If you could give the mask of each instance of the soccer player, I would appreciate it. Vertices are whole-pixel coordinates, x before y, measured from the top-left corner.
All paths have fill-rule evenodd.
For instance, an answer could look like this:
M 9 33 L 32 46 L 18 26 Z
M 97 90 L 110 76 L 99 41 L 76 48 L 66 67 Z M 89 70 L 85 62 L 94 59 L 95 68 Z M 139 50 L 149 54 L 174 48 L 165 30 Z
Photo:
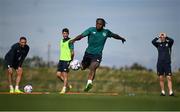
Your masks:
M 19 42 L 14 44 L 5 56 L 5 65 L 7 69 L 8 79 L 10 89 L 10 93 L 23 93 L 19 88 L 19 84 L 21 80 L 23 72 L 22 65 L 23 62 L 29 51 L 29 46 L 27 44 L 27 39 L 24 37 L 20 37 Z M 17 75 L 15 88 L 14 90 L 13 83 L 13 67 L 16 71 Z
M 64 82 L 64 85 L 60 93 L 61 94 L 65 94 L 71 87 L 71 85 L 68 85 L 68 77 L 69 67 L 68 69 L 71 60 L 73 60 L 74 54 L 74 49 L 73 51 L 74 47 L 73 44 L 69 43 L 70 40 L 69 35 L 69 30 L 66 28 L 65 27 L 62 31 L 63 38 L 60 42 L 60 54 L 59 61 L 58 65 L 57 74 L 56 74 L 59 79 Z
M 172 80 L 171 63 L 171 52 L 174 41 L 174 40 L 169 37 L 164 33 L 160 33 L 158 38 L 156 38 L 152 40 L 152 44 L 157 48 L 158 52 L 157 70 L 157 73 L 159 77 L 160 86 L 161 90 L 161 96 L 165 96 L 164 83 L 164 77 L 168 78 L 167 79 L 169 92 L 169 96 L 174 96 L 174 94 L 172 88 Z
M 92 82 L 94 80 L 95 76 L 96 70 L 99 66 L 101 62 L 102 57 L 102 53 L 105 43 L 108 38 L 109 37 L 113 37 L 115 39 L 122 40 L 122 42 L 123 44 L 126 40 L 122 37 L 116 34 L 111 32 L 110 30 L 106 29 L 104 29 L 106 23 L 104 19 L 102 18 L 97 18 L 96 23 L 96 27 L 91 27 L 84 31 L 84 32 L 73 39 L 71 41 L 73 44 L 76 41 L 80 40 L 85 37 L 87 36 L 88 38 L 88 47 L 86 49 L 83 59 L 81 63 L 81 69 L 83 70 L 87 68 L 89 68 L 88 80 L 85 88 L 84 91 L 87 92 L 91 89 L 93 85 Z

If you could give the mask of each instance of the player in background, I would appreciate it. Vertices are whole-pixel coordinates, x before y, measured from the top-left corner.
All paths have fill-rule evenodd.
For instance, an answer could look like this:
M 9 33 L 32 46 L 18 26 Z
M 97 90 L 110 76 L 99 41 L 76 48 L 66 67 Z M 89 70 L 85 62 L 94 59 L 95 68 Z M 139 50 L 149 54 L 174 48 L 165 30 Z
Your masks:
M 23 71 L 22 65 L 24 60 L 27 55 L 29 51 L 29 46 L 27 44 L 27 39 L 24 37 L 20 37 L 19 42 L 14 44 L 14 45 L 11 46 L 11 48 L 5 56 L 5 67 L 7 68 L 7 72 L 9 85 L 10 91 L 8 92 L 13 93 L 24 93 L 19 89 L 19 85 L 22 77 Z M 15 69 L 17 74 L 15 88 L 13 86 L 13 69 Z
M 84 91 L 87 92 L 91 89 L 93 85 L 93 81 L 95 77 L 96 71 L 96 70 L 99 66 L 101 62 L 102 57 L 102 53 L 106 40 L 110 37 L 111 39 L 111 37 L 115 39 L 122 40 L 122 42 L 123 44 L 126 40 L 122 37 L 116 34 L 111 32 L 110 30 L 106 29 L 104 29 L 106 23 L 104 19 L 102 18 L 97 18 L 96 23 L 96 27 L 91 27 L 84 31 L 84 32 L 73 39 L 72 38 L 71 43 L 75 43 L 73 42 L 80 40 L 85 37 L 88 37 L 88 47 L 86 49 L 83 59 L 81 63 L 81 69 L 84 70 L 87 68 L 89 68 L 88 80 L 85 88 Z
M 157 70 L 157 73 L 159 77 L 159 81 L 161 90 L 161 96 L 165 96 L 164 83 L 164 77 L 168 78 L 167 79 L 168 84 L 169 96 L 174 96 L 174 94 L 172 88 L 172 80 L 171 63 L 171 52 L 174 41 L 174 40 L 169 37 L 164 33 L 160 33 L 158 38 L 156 38 L 152 40 L 152 44 L 157 48 L 158 52 Z
M 71 85 L 68 85 L 68 79 L 69 65 L 71 60 L 72 62 L 74 55 L 74 49 L 73 51 L 74 47 L 73 44 L 69 43 L 70 40 L 69 35 L 69 30 L 66 28 L 65 27 L 62 31 L 62 33 L 63 39 L 61 39 L 60 44 L 60 53 L 58 66 L 56 75 L 57 75 L 58 78 L 62 81 L 63 81 L 64 85 L 60 93 L 61 94 L 63 94 L 67 92 L 71 87 Z

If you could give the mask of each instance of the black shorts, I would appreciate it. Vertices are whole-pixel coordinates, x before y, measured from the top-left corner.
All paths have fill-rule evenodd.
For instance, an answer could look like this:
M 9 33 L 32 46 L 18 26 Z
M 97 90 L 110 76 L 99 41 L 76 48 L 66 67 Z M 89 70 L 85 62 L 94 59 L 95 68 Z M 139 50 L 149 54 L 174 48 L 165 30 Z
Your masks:
M 16 70 L 19 69 L 17 68 L 22 66 L 19 66 L 19 64 L 21 62 L 16 61 L 18 62 L 14 62 L 12 66 L 10 66 Z M 7 69 L 8 69 L 8 65 L 6 60 L 4 60 L 4 68 Z
M 60 60 L 57 67 L 57 71 L 62 72 L 69 72 L 69 67 L 70 61 L 64 61 Z
M 160 75 L 171 76 L 172 75 L 171 68 L 171 64 L 169 63 L 157 63 L 157 73 L 160 77 Z
M 81 64 L 82 64 L 83 69 L 85 69 L 89 67 L 92 62 L 98 62 L 100 65 L 102 58 L 102 56 L 100 55 L 96 55 L 85 52 L 83 59 Z

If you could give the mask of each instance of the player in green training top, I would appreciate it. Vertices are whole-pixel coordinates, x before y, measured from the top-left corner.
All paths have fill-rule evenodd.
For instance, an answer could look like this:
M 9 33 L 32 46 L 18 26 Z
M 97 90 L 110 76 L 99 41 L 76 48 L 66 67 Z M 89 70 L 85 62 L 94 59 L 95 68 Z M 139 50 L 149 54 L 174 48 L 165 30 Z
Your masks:
M 74 47 L 73 44 L 69 43 L 70 40 L 69 35 L 69 30 L 66 28 L 65 27 L 62 31 L 63 38 L 60 42 L 60 54 L 59 61 L 58 65 L 57 74 L 56 74 L 59 79 L 64 82 L 64 85 L 60 93 L 61 94 L 63 94 L 67 92 L 71 87 L 71 85 L 68 85 L 68 74 L 69 70 L 68 68 L 71 60 L 73 60 L 74 54 L 74 49 L 73 51 Z
M 126 40 L 122 37 L 116 34 L 111 32 L 110 30 L 106 29 L 104 29 L 106 23 L 104 19 L 102 18 L 97 18 L 96 23 L 96 27 L 91 27 L 86 30 L 81 34 L 76 37 L 69 42 L 74 43 L 76 41 L 80 40 L 85 37 L 88 36 L 88 47 L 86 49 L 81 65 L 82 70 L 83 70 L 89 67 L 90 71 L 88 75 L 88 80 L 86 86 L 84 90 L 85 92 L 89 91 L 92 87 L 92 81 L 94 80 L 95 76 L 96 70 L 99 66 L 102 58 L 102 52 L 106 41 L 108 37 L 112 37 L 119 40 L 123 40 L 122 41 L 123 44 Z

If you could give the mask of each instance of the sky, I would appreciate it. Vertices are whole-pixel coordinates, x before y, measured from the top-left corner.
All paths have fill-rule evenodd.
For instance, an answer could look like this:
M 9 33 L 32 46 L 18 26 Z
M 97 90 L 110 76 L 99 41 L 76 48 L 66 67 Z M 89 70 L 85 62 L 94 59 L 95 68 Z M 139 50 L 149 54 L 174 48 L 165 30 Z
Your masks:
M 172 65 L 173 69 L 180 68 L 180 54 L 178 51 L 180 39 L 180 0 L 0 0 L 0 56 L 4 57 L 5 53 L 9 50 L 11 45 L 18 42 L 20 36 L 25 36 L 28 40 L 28 44 L 30 47 L 30 51 L 27 57 L 38 56 L 43 57 L 44 61 L 48 59 L 47 53 L 48 51 L 48 45 L 50 45 L 50 60 L 58 63 L 59 51 L 59 42 L 62 38 L 61 31 L 64 28 L 69 28 L 70 32 L 70 37 L 73 38 L 80 34 L 87 29 L 91 27 L 95 26 L 95 22 L 98 17 L 104 18 L 107 23 L 105 28 L 110 30 L 114 33 L 118 34 L 128 40 L 124 45 L 121 41 L 111 38 L 107 40 L 103 53 L 103 57 L 101 65 L 113 67 L 113 66 L 120 67 L 127 65 L 127 66 L 131 65 L 136 62 L 148 68 L 155 69 L 156 65 L 157 57 L 157 51 L 155 47 L 151 44 L 152 39 L 158 36 L 158 33 L 162 32 L 166 32 L 168 36 L 174 39 L 175 41 L 173 48 L 172 57 Z M 75 43 L 75 59 L 82 60 L 85 50 L 87 46 L 87 38 L 82 39 L 82 40 Z

